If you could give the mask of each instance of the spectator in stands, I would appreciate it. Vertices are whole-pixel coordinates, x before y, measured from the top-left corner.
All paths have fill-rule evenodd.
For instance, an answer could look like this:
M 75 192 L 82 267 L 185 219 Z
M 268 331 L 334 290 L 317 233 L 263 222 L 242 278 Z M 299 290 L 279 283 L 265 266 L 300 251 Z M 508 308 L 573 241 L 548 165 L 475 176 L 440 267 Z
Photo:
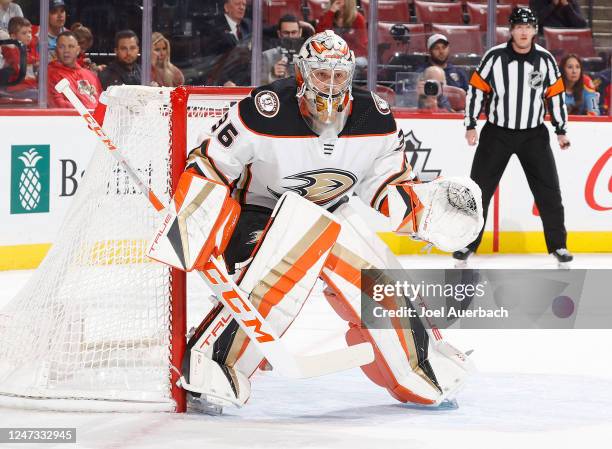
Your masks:
M 0 88 L 6 85 L 11 77 L 14 76 L 14 69 L 5 63 L 3 54 L 0 50 Z M 0 40 L 4 40 L 9 38 L 8 32 L 4 30 L 0 29 Z
M 599 94 L 600 101 L 599 102 L 599 107 L 601 115 L 605 116 L 609 115 L 610 89 L 610 77 L 611 73 L 609 68 L 606 69 L 594 74 L 593 79 L 593 84 Z
M 297 18 L 292 15 L 285 15 L 279 19 L 277 35 L 280 40 L 277 47 L 263 52 L 262 59 L 262 75 L 261 80 L 262 84 L 267 84 L 282 78 L 285 78 L 294 75 L 293 62 L 293 56 L 298 53 L 303 42 L 302 35 L 302 29 Z
M 327 9 L 319 19 L 316 28 L 316 33 L 321 32 L 327 29 L 333 30 L 339 35 L 344 38 L 349 46 L 354 52 L 357 59 L 357 65 L 362 65 L 368 63 L 364 60 L 367 56 L 367 38 L 366 21 L 363 15 L 357 11 L 355 0 L 331 0 L 330 4 Z
M 48 47 L 49 61 L 53 61 L 56 55 L 55 50 L 57 37 L 60 33 L 67 30 L 65 27 L 66 18 L 65 3 L 63 0 L 50 0 L 49 3 L 48 26 Z M 31 51 L 39 52 L 40 27 L 37 25 L 33 25 L 32 29 L 33 37 L 31 43 L 30 42 Z
M 468 85 L 467 77 L 465 72 L 448 61 L 450 53 L 450 43 L 446 36 L 442 34 L 434 34 L 427 39 L 427 46 L 429 53 L 429 66 L 435 66 L 440 67 L 444 71 L 446 78 L 446 84 L 450 86 L 457 87 L 467 91 Z
M 14 17 L 23 17 L 23 13 L 21 7 L 17 4 L 13 3 L 12 0 L 0 0 L 0 29 L 10 32 L 8 29 L 10 19 Z
M 449 100 L 443 93 L 446 77 L 443 69 L 437 66 L 429 66 L 422 74 L 417 84 L 417 91 L 419 95 L 418 100 L 418 109 L 433 112 L 452 112 L 452 108 Z
M 583 73 L 582 61 L 576 54 L 568 54 L 560 61 L 560 68 L 565 88 L 566 100 L 566 105 L 568 110 L 568 114 L 581 115 L 588 115 L 595 116 L 599 115 L 599 95 L 595 88 L 591 79 Z
M 181 85 L 185 82 L 183 73 L 174 65 L 170 61 L 171 50 L 169 41 L 159 32 L 152 33 L 152 55 L 151 59 L 152 67 L 152 81 L 156 86 L 175 87 Z
M 587 27 L 587 23 L 582 14 L 577 0 L 529 0 L 529 6 L 538 18 L 540 35 L 544 27 L 565 28 L 583 28 Z
M 245 17 L 246 7 L 246 0 L 224 0 L 224 14 L 216 16 L 213 20 L 212 24 L 206 30 L 202 30 L 203 35 L 208 37 L 208 53 L 218 55 L 225 54 L 232 50 L 240 43 L 244 41 L 249 40 L 252 32 L 252 24 L 251 20 Z
M 215 16 L 212 21 L 202 32 L 206 42 L 205 46 L 208 55 L 218 56 L 209 77 L 209 82 L 213 84 L 220 84 L 225 86 L 250 85 L 250 74 L 251 52 L 249 47 L 252 30 L 252 21 L 245 17 L 246 7 L 246 0 L 224 0 L 224 14 Z
M 314 31 L 314 27 L 306 22 L 297 20 L 295 16 L 285 15 L 280 19 L 278 24 L 267 28 L 263 31 L 269 41 L 274 41 L 276 46 L 267 50 L 262 53 L 262 83 L 268 83 L 293 74 L 292 62 L 294 54 L 298 53 L 303 41 L 302 36 L 304 32 L 309 33 Z M 225 86 L 250 85 L 251 65 L 251 51 L 249 47 L 239 44 L 222 59 L 223 67 L 217 79 L 218 83 Z M 275 64 L 277 76 L 272 74 Z M 274 39 L 270 33 L 274 33 Z
M 75 22 L 70 28 L 77 38 L 81 51 L 78 58 L 79 65 L 96 73 L 101 71 L 107 66 L 103 65 L 99 66 L 93 62 L 86 54 L 93 44 L 93 35 L 90 29 L 79 22 Z
M 66 19 L 65 0 L 50 0 L 49 9 L 49 14 L 48 47 L 50 54 L 54 54 L 58 35 L 67 30 L 65 27 Z
M 64 31 L 57 37 L 56 56 L 56 60 L 49 64 L 48 73 L 48 83 L 49 107 L 70 108 L 72 107 L 68 100 L 62 94 L 55 91 L 54 87 L 61 79 L 65 78 L 69 80 L 72 89 L 87 108 L 92 109 L 96 107 L 101 90 L 101 85 L 96 75 L 91 71 L 80 66 L 77 61 L 80 50 L 77 39 L 74 33 L 70 31 Z
M 27 52 L 26 61 L 26 71 L 24 79 L 16 85 L 7 87 L 6 91 L 11 93 L 12 97 L 36 99 L 37 95 L 38 82 L 37 77 L 39 62 L 39 57 L 38 53 L 31 50 L 30 45 L 32 38 L 32 25 L 29 20 L 19 16 L 16 16 L 10 19 L 8 29 L 10 38 L 20 41 L 25 47 Z M 14 46 L 7 46 L 2 48 L 2 52 L 5 59 L 6 63 L 12 67 L 14 72 L 9 81 L 16 81 L 19 71 L 20 57 L 20 53 L 18 48 Z
M 140 67 L 137 62 L 139 51 L 139 39 L 135 32 L 131 30 L 125 30 L 118 32 L 115 36 L 115 47 L 116 59 L 113 61 L 102 71 L 98 75 L 104 90 L 113 85 L 137 85 L 141 84 L 141 74 Z

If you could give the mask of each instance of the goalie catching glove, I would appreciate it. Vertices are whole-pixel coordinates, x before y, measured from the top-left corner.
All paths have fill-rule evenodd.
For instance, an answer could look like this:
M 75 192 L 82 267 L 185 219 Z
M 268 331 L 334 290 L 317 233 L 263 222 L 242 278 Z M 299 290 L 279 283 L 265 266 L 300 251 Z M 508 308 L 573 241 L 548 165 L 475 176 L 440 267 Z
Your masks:
M 424 183 L 412 182 L 388 185 L 388 195 L 389 215 L 393 232 L 403 234 L 409 234 L 414 238 L 432 243 L 442 251 L 453 252 L 468 245 L 477 237 L 484 223 L 480 188 L 472 179 L 460 177 L 440 178 L 433 181 Z
M 223 252 L 231 236 L 240 212 L 240 207 L 236 201 L 229 196 L 228 186 L 185 171 L 181 176 L 176 190 L 162 223 L 149 248 L 148 257 L 184 271 L 189 271 L 202 268 L 211 255 L 218 256 Z

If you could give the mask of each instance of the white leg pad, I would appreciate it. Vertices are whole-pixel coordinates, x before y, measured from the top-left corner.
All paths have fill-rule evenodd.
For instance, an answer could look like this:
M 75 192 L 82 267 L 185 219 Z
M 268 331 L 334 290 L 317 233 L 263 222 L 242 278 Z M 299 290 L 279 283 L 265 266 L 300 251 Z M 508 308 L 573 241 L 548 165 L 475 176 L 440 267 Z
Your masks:
M 336 217 L 322 208 L 292 192 L 288 192 L 281 197 L 272 215 L 271 222 L 255 255 L 239 283 L 240 288 L 248 294 L 251 302 L 279 335 L 283 334 L 297 317 L 317 280 L 340 231 L 340 226 Z M 257 368 L 263 360 L 262 355 L 241 330 L 238 330 L 228 351 L 227 364 L 250 376 Z
M 360 328 L 361 298 L 361 283 L 360 270 L 369 268 L 390 269 L 402 269 L 401 265 L 388 248 L 347 203 L 335 211 L 342 225 L 341 232 L 323 271 L 323 277 L 334 292 L 327 291 L 326 298 L 341 317 L 351 324 L 346 338 L 350 345 L 366 341 L 372 342 L 377 360 L 363 367 L 365 374 L 376 383 L 388 389 L 392 396 L 403 402 L 413 402 L 428 405 L 436 405 L 456 392 L 464 382 L 469 366 L 467 357 L 442 340 L 440 335 L 427 330 L 421 323 L 397 320 L 387 329 L 374 329 Z M 403 297 L 394 299 L 403 302 Z

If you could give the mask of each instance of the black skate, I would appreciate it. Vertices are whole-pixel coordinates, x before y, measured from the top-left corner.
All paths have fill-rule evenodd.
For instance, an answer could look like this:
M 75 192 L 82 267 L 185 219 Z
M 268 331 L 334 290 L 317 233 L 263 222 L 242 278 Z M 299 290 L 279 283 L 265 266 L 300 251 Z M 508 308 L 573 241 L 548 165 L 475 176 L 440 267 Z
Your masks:
M 569 263 L 573 260 L 573 255 L 565 248 L 555 249 L 551 254 L 557 259 L 559 268 L 565 269 L 569 269 L 570 267 Z
M 455 261 L 455 268 L 463 268 L 467 266 L 467 261 L 470 255 L 473 254 L 473 251 L 466 247 L 456 251 L 452 254 L 453 258 Z

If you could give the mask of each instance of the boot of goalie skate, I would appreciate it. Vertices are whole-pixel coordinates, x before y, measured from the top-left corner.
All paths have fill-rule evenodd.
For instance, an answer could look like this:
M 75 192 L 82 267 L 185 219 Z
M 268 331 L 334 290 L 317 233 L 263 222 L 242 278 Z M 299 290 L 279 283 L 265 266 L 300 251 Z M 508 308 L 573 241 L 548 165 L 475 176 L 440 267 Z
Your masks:
M 180 386 L 188 392 L 188 402 L 193 411 L 210 414 L 220 414 L 225 406 L 231 406 L 242 407 L 251 395 L 250 380 L 241 372 L 231 367 L 220 364 L 209 358 L 207 354 L 191 349 L 183 364 L 183 373 L 179 381 Z
M 188 406 L 191 411 L 208 414 L 213 414 L 217 415 L 222 413 L 223 407 L 231 405 L 241 407 L 248 399 L 250 395 L 250 381 L 243 373 L 232 367 L 224 365 L 212 359 L 212 346 L 207 350 L 197 349 L 204 345 L 198 344 L 203 336 L 199 329 L 191 329 L 188 335 L 189 339 L 182 365 L 182 374 L 179 380 L 179 386 L 187 391 Z
M 469 257 L 473 254 L 473 251 L 466 247 L 456 251 L 452 253 L 453 258 L 455 261 L 455 267 L 458 268 L 462 268 L 467 266 L 467 262 Z
M 565 248 L 560 248 L 555 250 L 551 253 L 556 259 L 558 263 L 559 268 L 566 269 L 570 269 L 570 263 L 573 259 L 573 255 Z

